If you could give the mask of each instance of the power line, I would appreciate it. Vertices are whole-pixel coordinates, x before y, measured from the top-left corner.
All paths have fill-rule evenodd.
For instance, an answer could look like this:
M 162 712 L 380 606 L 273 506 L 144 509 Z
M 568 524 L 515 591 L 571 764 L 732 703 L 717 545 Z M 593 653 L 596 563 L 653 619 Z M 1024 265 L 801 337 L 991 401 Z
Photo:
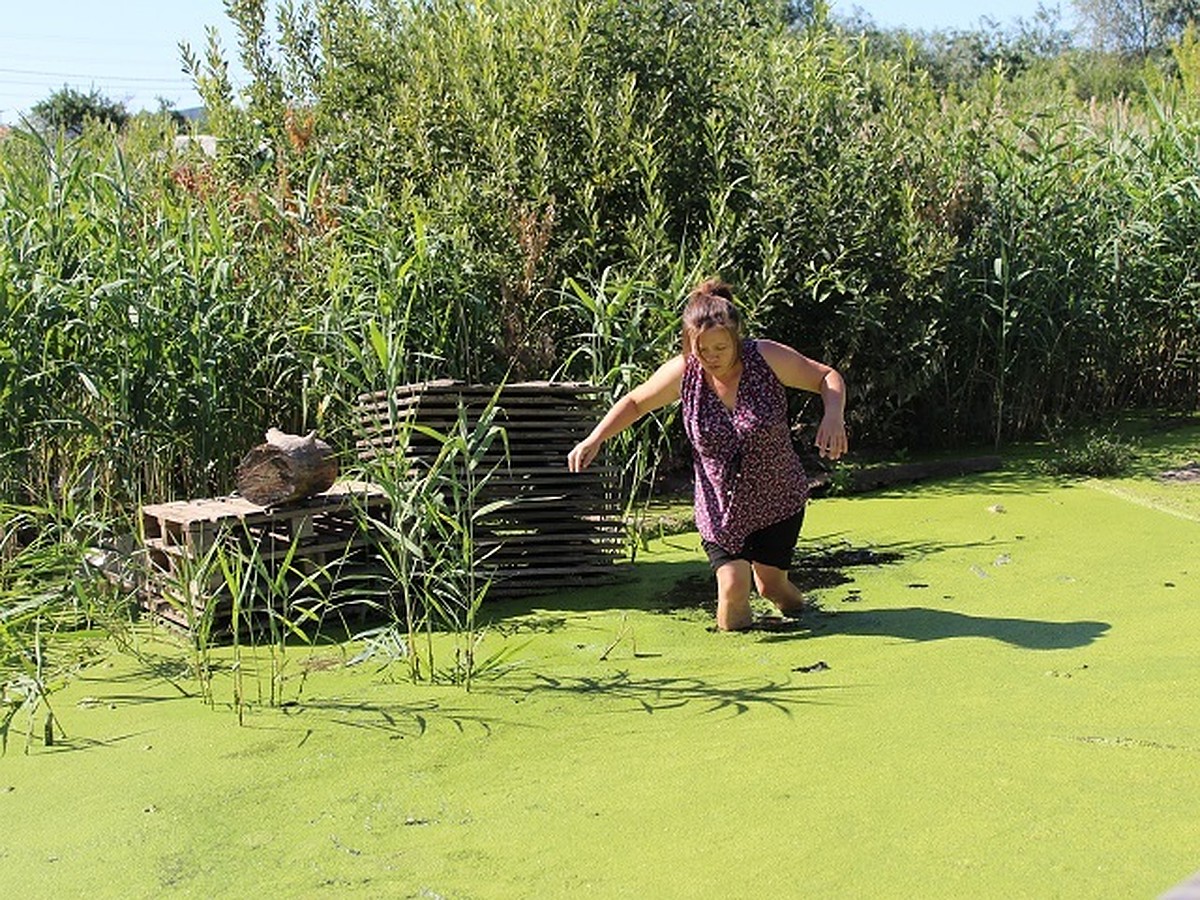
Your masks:
M 5 68 L 0 67 L 0 74 L 22 75 L 55 78 L 87 79 L 94 80 L 118 80 L 123 84 L 144 82 L 162 84 L 190 84 L 190 79 L 182 77 L 167 78 L 155 77 L 121 76 L 100 76 L 92 74 L 53 72 Z M 31 82 L 10 82 L 28 84 Z

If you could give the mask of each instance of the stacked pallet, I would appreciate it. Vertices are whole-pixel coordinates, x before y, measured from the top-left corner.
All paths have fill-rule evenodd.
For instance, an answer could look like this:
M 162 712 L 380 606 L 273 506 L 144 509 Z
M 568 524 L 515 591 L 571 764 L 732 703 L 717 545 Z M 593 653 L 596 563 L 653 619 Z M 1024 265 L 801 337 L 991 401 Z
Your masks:
M 442 446 L 439 439 L 411 426 L 423 426 L 444 435 L 458 434 L 463 426 L 472 433 L 495 396 L 494 426 L 504 429 L 506 441 L 496 439 L 475 472 L 487 474 L 475 507 L 503 501 L 504 505 L 475 522 L 476 573 L 493 580 L 489 596 L 521 595 L 612 581 L 620 572 L 613 564 L 622 551 L 624 533 L 617 469 L 599 460 L 582 473 L 569 473 L 565 458 L 574 445 L 591 431 L 600 415 L 598 388 L 576 383 L 531 382 L 508 384 L 499 388 L 442 380 L 407 385 L 358 397 L 358 413 L 363 436 L 357 448 L 364 461 L 399 452 L 418 472 L 432 464 Z
M 335 568 L 340 578 L 370 567 L 371 536 L 363 524 L 366 517 L 387 518 L 390 501 L 376 486 L 348 481 L 334 484 L 329 490 L 286 506 L 262 507 L 238 496 L 233 496 L 143 505 L 141 512 L 142 540 L 148 563 L 142 588 L 143 606 L 156 617 L 186 629 L 194 629 L 203 619 L 214 634 L 229 631 L 233 606 L 217 556 L 217 550 L 238 551 L 227 556 L 245 567 L 260 562 L 264 571 L 275 575 L 287 560 L 286 580 L 294 586 L 316 576 L 329 576 Z M 249 613 L 275 612 L 291 616 L 299 610 L 265 608 L 270 602 L 303 603 L 313 600 L 304 590 L 290 591 L 285 602 L 256 592 L 254 601 L 260 608 Z

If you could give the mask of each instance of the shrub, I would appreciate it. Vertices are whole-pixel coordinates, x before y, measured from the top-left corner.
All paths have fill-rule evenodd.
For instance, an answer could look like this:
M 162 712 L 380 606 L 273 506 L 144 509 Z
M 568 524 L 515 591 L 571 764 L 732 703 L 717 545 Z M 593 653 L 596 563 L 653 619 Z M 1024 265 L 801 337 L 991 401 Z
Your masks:
M 1062 476 L 1077 476 L 1103 478 L 1125 475 L 1138 457 L 1136 445 L 1115 435 L 1089 431 L 1084 436 L 1082 440 L 1074 442 L 1056 442 L 1051 457 L 1043 463 L 1044 470 L 1050 474 Z

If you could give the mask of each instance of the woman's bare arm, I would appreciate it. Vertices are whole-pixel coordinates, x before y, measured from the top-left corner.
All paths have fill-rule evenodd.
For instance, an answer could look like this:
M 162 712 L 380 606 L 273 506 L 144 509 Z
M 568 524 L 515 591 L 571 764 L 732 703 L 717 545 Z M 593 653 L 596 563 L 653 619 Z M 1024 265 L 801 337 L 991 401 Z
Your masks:
M 768 340 L 758 340 L 757 347 L 775 374 L 784 385 L 821 394 L 824 413 L 816 435 L 815 443 L 822 457 L 837 459 L 848 450 L 848 439 L 844 424 L 845 386 L 843 378 L 837 370 L 823 363 L 810 359 L 787 345 Z
M 685 360 L 682 355 L 673 358 L 659 367 L 648 379 L 617 401 L 585 439 L 577 444 L 568 455 L 568 468 L 574 473 L 588 467 L 598 454 L 603 442 L 632 425 L 646 414 L 679 399 Z

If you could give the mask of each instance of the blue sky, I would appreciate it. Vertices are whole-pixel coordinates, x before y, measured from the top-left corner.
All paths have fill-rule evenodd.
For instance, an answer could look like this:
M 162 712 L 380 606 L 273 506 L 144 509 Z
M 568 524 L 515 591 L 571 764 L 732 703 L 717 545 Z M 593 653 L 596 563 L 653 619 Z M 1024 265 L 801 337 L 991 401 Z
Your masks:
M 178 45 L 182 39 L 199 51 L 206 45 L 205 25 L 219 26 L 228 58 L 236 56 L 235 32 L 225 16 L 221 0 L 0 0 L 0 122 L 12 124 L 32 105 L 65 85 L 86 92 L 97 89 L 110 99 L 125 103 L 128 110 L 156 109 L 160 95 L 182 110 L 201 103 L 181 67 Z
M 867 13 L 880 26 L 901 26 L 928 30 L 939 29 L 965 29 L 977 26 L 985 16 L 1006 26 L 1019 18 L 1032 20 L 1039 6 L 1039 0 L 990 0 L 986 2 L 977 2 L 945 0 L 831 0 L 830 5 L 835 13 L 848 14 L 857 6 Z M 1073 9 L 1070 0 L 1043 0 L 1043 5 L 1051 9 L 1059 8 L 1064 22 L 1072 21 Z
M 86 92 L 96 89 L 112 100 L 123 102 L 130 111 L 157 108 L 161 96 L 182 110 L 201 103 L 181 67 L 177 43 L 186 41 L 199 51 L 206 45 L 205 26 L 217 26 L 231 63 L 236 54 L 236 33 L 226 18 L 221 0 L 0 0 L 0 123 L 15 123 L 30 106 L 65 85 Z M 990 0 L 986 2 L 935 0 L 837 0 L 830 5 L 838 13 L 849 13 L 857 5 L 880 25 L 931 29 L 972 27 L 985 15 L 1007 24 L 1017 17 L 1032 18 L 1039 0 Z M 235 85 L 241 79 L 240 70 L 233 71 Z

